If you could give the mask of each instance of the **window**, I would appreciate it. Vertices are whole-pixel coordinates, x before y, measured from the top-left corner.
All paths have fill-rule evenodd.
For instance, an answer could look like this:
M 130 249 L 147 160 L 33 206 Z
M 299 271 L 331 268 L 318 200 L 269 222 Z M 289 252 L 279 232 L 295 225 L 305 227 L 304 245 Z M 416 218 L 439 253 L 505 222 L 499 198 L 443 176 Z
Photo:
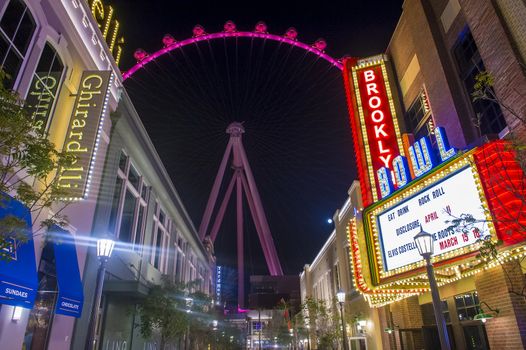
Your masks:
M 435 316 L 433 305 L 432 303 L 421 304 L 421 311 L 424 325 L 436 325 L 436 320 L 434 314 Z M 450 323 L 451 321 L 447 300 L 441 300 L 442 308 L 442 310 L 446 323 Z
M 35 131 L 42 135 L 47 129 L 57 95 L 62 79 L 64 67 L 59 57 L 53 47 L 48 43 L 46 43 L 31 84 L 26 100 L 26 106 L 34 122 Z
M 473 320 L 474 316 L 478 314 L 480 310 L 480 303 L 477 291 L 472 291 L 474 292 L 469 292 L 464 294 L 458 295 L 454 297 L 458 317 L 460 321 L 469 320 Z
M 459 39 L 453 49 L 453 53 L 458 65 L 460 77 L 463 82 L 471 100 L 471 94 L 474 89 L 476 75 L 480 72 L 486 70 L 473 37 L 468 27 L 461 34 Z M 480 119 L 480 125 L 477 125 L 480 129 L 481 134 L 489 134 L 501 132 L 506 126 L 505 120 L 499 105 L 495 102 L 484 100 L 471 101 L 475 115 Z
M 434 124 L 427 96 L 425 89 L 422 89 L 405 114 L 405 118 L 407 125 L 408 131 L 414 135 L 415 140 L 418 140 L 424 136 L 428 136 L 434 134 Z M 432 137 L 431 140 L 435 140 Z
M 119 167 L 115 187 L 112 207 L 110 213 L 109 229 L 117 234 L 118 239 L 122 242 L 133 244 L 135 250 L 139 251 L 143 240 L 143 236 L 145 221 L 146 209 L 149 193 L 149 188 L 124 151 L 121 151 L 119 158 Z
M 6 80 L 4 82 L 7 88 L 13 88 L 15 82 L 30 45 L 36 26 L 34 19 L 24 2 L 20 0 L 11 0 L 8 5 L 0 21 L 0 65 L 7 74 Z
M 341 287 L 340 282 L 340 277 L 339 273 L 338 264 L 335 264 L 334 267 L 334 273 L 335 283 L 335 287 L 337 291 L 340 290 Z
M 183 264 L 185 256 L 184 249 L 183 251 L 182 241 L 180 237 L 177 241 L 176 247 L 175 266 L 175 280 L 181 282 L 183 281 Z
M 181 277 L 182 270 L 182 266 L 184 257 L 184 253 L 182 247 L 182 241 L 180 237 L 177 237 L 178 238 L 174 240 L 174 257 L 173 255 L 174 263 L 174 276 L 173 276 L 175 281 L 182 281 L 182 275 Z M 177 235 L 177 233 L 175 228 L 174 227 L 173 236 L 176 237 Z
M 168 261 L 170 238 L 171 220 L 166 216 L 158 203 L 155 206 L 156 210 L 154 216 L 154 240 L 152 244 L 154 248 L 152 253 L 151 262 L 155 268 L 156 268 L 164 274 L 167 273 L 168 267 Z

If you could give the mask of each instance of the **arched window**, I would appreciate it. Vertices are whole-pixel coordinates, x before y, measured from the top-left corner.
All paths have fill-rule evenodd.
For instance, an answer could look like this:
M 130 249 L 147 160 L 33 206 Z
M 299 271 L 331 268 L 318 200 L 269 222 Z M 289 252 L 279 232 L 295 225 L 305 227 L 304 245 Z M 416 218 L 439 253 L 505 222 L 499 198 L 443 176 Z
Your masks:
M 34 123 L 35 130 L 43 135 L 47 129 L 60 86 L 62 79 L 64 69 L 64 65 L 52 45 L 46 43 L 35 71 L 33 78 L 26 100 L 26 106 L 30 112 Z
M 33 17 L 24 2 L 20 0 L 10 0 L 0 21 L 0 66 L 7 74 L 7 78 L 4 83 L 8 89 L 13 87 L 23 62 L 26 56 L 34 33 L 36 28 L 36 24 Z

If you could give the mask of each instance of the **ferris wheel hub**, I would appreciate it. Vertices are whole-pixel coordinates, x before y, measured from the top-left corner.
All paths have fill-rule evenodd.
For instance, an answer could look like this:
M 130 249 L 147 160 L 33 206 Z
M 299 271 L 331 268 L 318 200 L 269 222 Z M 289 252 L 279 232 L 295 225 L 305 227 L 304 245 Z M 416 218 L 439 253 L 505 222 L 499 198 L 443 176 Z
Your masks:
M 226 132 L 226 133 L 236 137 L 238 137 L 245 132 L 245 130 L 242 124 L 244 123 L 242 122 L 233 122 L 227 127 Z

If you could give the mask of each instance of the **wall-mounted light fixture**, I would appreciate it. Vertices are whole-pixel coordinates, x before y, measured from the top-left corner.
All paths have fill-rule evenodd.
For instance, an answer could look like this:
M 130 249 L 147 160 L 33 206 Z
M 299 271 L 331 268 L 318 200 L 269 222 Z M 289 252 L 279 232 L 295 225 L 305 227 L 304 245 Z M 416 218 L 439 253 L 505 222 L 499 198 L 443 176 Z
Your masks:
M 484 323 L 489 319 L 491 319 L 499 315 L 500 310 L 491 308 L 488 304 L 482 301 L 480 305 L 484 304 L 493 314 L 489 313 L 485 313 L 481 306 L 480 308 L 480 312 L 476 315 L 474 316 L 474 320 L 479 320 Z

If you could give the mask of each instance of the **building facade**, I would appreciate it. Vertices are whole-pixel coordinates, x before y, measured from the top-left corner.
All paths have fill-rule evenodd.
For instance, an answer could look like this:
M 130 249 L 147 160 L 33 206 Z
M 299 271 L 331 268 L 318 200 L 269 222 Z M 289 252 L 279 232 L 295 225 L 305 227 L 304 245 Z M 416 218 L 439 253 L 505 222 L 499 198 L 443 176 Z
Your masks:
M 524 220 L 520 206 L 524 201 L 524 169 L 520 166 L 521 152 L 505 144 L 506 140 L 523 142 L 526 84 L 523 47 L 525 42 L 524 23 L 517 18 L 526 11 L 524 1 L 405 0 L 403 12 L 384 56 L 347 61 L 346 73 L 351 120 L 355 133 L 363 209 L 357 208 L 357 215 L 343 223 L 349 235 L 352 287 L 367 303 L 368 322 L 375 323 L 376 337 L 375 348 L 396 349 L 439 349 L 439 338 L 425 268 L 412 237 L 422 230 L 434 233 L 434 265 L 451 347 L 455 349 L 522 349 L 526 346 L 525 329 L 526 304 L 522 293 L 526 279 L 520 264 L 524 243 Z M 482 72 L 487 72 L 490 84 L 476 94 Z M 483 248 L 488 245 L 496 247 L 494 256 L 485 256 Z
M 12 261 L 0 263 L 0 274 L 7 287 L 2 284 L 0 299 L 0 345 L 7 349 L 84 349 L 87 325 L 91 316 L 97 319 L 96 348 L 142 349 L 156 346 L 156 339 L 142 339 L 136 327 L 138 320 L 134 312 L 138 300 L 145 297 L 152 285 L 160 284 L 164 278 L 182 283 L 193 282 L 193 290 L 210 295 L 214 293 L 214 267 L 213 248 L 202 244 L 191 221 L 130 100 L 123 90 L 121 74 L 116 62 L 120 57 L 123 42 L 119 29 L 118 15 L 105 1 L 66 0 L 62 1 L 2 0 L 0 4 L 0 67 L 7 73 L 4 85 L 18 93 L 30 112 L 37 132 L 47 137 L 59 149 L 75 157 L 77 166 L 59 169 L 59 185 L 70 189 L 63 212 L 69 221 L 49 230 L 39 229 L 40 223 L 63 208 L 57 204 L 37 215 L 16 203 L 11 214 L 20 214 L 32 229 L 27 243 L 15 247 Z M 91 315 L 98 263 L 95 252 L 96 238 L 107 235 L 116 240 L 114 255 L 108 264 L 101 307 L 96 315 Z M 17 274 L 29 276 L 28 285 L 16 285 Z
M 76 243 L 67 253 L 61 252 L 57 245 L 45 239 L 46 235 L 39 229 L 41 221 L 52 215 L 47 209 L 38 216 L 32 213 L 33 235 L 26 246 L 34 248 L 31 254 L 30 270 L 36 281 L 34 305 L 30 303 L 21 309 L 2 303 L 0 311 L 0 344 L 7 349 L 67 349 L 71 347 L 72 333 L 78 313 L 61 313 L 64 295 L 68 293 L 75 293 L 75 306 L 79 312 L 83 305 L 82 287 L 81 283 L 68 284 L 69 279 L 79 282 L 79 277 L 84 268 L 87 249 L 83 242 L 92 235 L 94 217 L 105 153 L 108 145 L 110 125 L 108 113 L 116 109 L 121 85 L 120 72 L 91 13 L 89 5 L 83 1 L 38 1 L 9 0 L 0 2 L 0 65 L 8 76 L 4 83 L 6 87 L 14 90 L 24 99 L 34 121 L 36 131 L 45 135 L 61 150 L 72 152 L 82 142 L 72 140 L 71 126 L 79 109 L 79 98 L 96 99 L 100 109 L 85 111 L 86 128 L 79 126 L 80 135 L 86 132 L 84 141 L 93 141 L 86 149 L 88 166 L 78 176 L 82 178 L 83 200 L 71 202 L 62 212 L 70 219 L 68 225 L 61 228 L 63 236 Z M 89 79 L 98 80 L 93 89 L 101 83 L 101 89 L 86 95 Z M 16 265 L 12 264 L 3 271 L 16 271 Z M 88 127 L 92 130 L 88 137 L 87 131 Z M 70 264 L 71 270 L 63 271 Z
M 382 310 L 370 308 L 366 300 L 356 289 L 353 284 L 351 266 L 349 253 L 348 222 L 355 217 L 356 212 L 364 207 L 361 200 L 360 186 L 358 181 L 354 181 L 348 192 L 349 196 L 342 207 L 335 212 L 333 219 L 335 228 L 313 261 L 305 266 L 300 275 L 301 299 L 304 304 L 308 298 L 322 302 L 334 312 L 339 312 L 336 295 L 340 290 L 346 293 L 346 299 L 344 306 L 344 323 L 346 327 L 349 349 L 374 349 L 381 348 L 383 332 L 381 316 Z M 317 329 L 316 325 L 309 325 L 310 335 L 310 344 L 312 349 L 318 349 Z
M 205 248 L 198 238 L 196 230 L 187 213 L 127 94 L 124 92 L 117 110 L 112 119 L 112 129 L 94 222 L 94 231 L 108 233 L 117 239 L 115 251 L 108 265 L 103 293 L 103 302 L 97 316 L 98 324 L 97 329 L 98 349 L 111 349 L 118 348 L 133 349 L 158 348 L 158 338 L 143 339 L 138 328 L 137 304 L 147 296 L 151 285 L 162 283 L 163 277 L 178 283 L 195 283 L 194 291 L 199 291 L 211 296 L 215 294 L 214 279 L 215 260 L 212 250 Z M 84 344 L 90 315 L 87 311 L 77 322 L 74 335 L 74 348 L 80 348 Z M 94 256 L 89 255 L 83 280 L 85 286 L 94 286 L 99 261 Z M 86 308 L 93 299 L 93 288 L 85 288 Z

